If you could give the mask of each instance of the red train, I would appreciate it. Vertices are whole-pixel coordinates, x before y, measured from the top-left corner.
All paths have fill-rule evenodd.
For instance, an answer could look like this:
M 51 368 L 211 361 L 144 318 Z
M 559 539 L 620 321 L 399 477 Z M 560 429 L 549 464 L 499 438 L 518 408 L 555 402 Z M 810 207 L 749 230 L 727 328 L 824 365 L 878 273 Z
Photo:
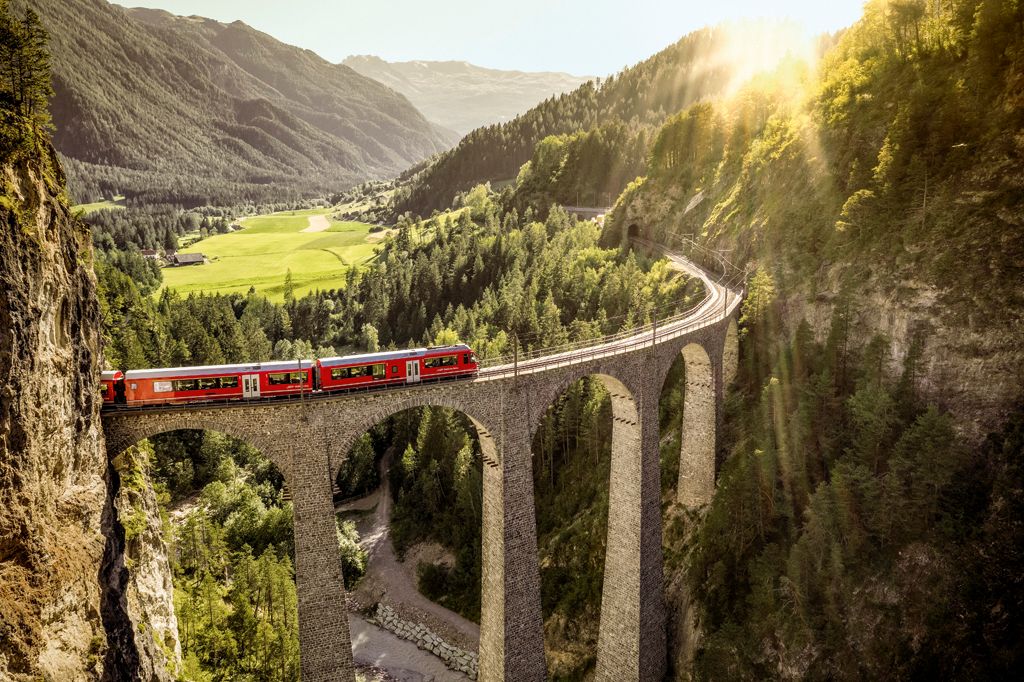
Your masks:
M 284 361 L 244 364 L 103 372 L 101 393 L 104 407 L 120 405 L 135 406 L 194 403 L 227 400 L 246 400 L 412 384 L 427 381 L 472 377 L 478 373 L 479 366 L 476 356 L 467 345 L 461 345 L 393 351 L 310 360 Z

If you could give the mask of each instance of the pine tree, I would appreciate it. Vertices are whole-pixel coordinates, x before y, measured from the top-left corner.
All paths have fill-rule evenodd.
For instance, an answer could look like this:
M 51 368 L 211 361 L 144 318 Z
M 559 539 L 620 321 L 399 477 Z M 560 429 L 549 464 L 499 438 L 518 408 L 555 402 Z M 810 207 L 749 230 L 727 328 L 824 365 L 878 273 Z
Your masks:
M 283 290 L 284 300 L 286 304 L 294 303 L 295 299 L 294 290 L 294 283 L 292 274 L 290 269 L 288 267 L 284 281 Z
M 18 89 L 18 73 L 20 66 L 22 47 L 22 35 L 17 24 L 10 13 L 8 0 L 0 0 L 0 95 L 3 99 L 5 105 L 15 106 L 17 102 L 16 94 Z
M 25 10 L 25 19 L 23 23 L 25 46 L 25 115 L 33 119 L 37 125 L 45 126 L 50 123 L 50 115 L 47 107 L 53 94 L 53 86 L 50 81 L 50 52 L 45 48 L 49 38 L 35 10 L 30 7 Z
M 48 127 L 50 120 L 48 109 L 49 98 L 53 95 L 51 80 L 51 63 L 47 45 L 49 37 L 37 13 L 31 8 L 26 9 L 24 17 L 19 22 L 10 14 L 8 1 L 4 0 L 0 5 L 0 78 L 2 82 L 0 96 L 21 115 L 32 119 L 37 126 Z

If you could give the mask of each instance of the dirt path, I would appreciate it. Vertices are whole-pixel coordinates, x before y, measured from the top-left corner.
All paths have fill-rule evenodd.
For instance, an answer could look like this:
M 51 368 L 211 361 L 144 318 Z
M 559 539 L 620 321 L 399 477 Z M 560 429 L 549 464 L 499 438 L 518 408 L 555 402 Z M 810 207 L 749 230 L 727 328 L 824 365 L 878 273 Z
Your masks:
M 313 215 L 308 217 L 308 226 L 304 229 L 300 231 L 303 233 L 314 233 L 326 231 L 330 226 L 330 222 L 327 216 L 323 215 Z
M 360 522 L 361 544 L 368 553 L 369 559 L 366 574 L 352 596 L 366 607 L 380 601 L 392 606 L 404 618 L 422 623 L 452 644 L 475 652 L 478 648 L 480 626 L 429 600 L 418 591 L 416 581 L 416 566 L 398 561 L 389 534 L 392 499 L 390 492 L 388 471 L 394 454 L 391 448 L 385 454 L 380 464 L 381 485 L 370 495 L 340 506 L 339 511 L 374 511 Z M 371 505 L 368 500 L 375 497 L 376 501 Z
M 384 669 L 393 677 L 402 682 L 444 682 L 469 680 L 467 676 L 447 668 L 439 658 L 428 652 L 420 649 L 414 644 L 368 622 L 359 616 L 350 614 L 349 621 L 354 660 L 357 664 L 368 665 Z

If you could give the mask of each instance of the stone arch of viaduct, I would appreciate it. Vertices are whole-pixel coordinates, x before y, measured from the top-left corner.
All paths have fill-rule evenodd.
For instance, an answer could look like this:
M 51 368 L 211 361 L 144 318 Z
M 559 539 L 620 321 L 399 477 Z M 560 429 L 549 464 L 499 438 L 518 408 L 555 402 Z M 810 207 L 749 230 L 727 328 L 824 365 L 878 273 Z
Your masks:
M 591 375 L 601 380 L 612 394 L 613 428 L 608 533 L 596 677 L 601 680 L 661 680 L 666 665 L 663 611 L 658 401 L 672 363 L 681 353 L 686 361 L 684 417 L 678 500 L 690 506 L 709 502 L 714 486 L 716 446 L 724 387 L 736 374 L 735 303 L 725 316 L 689 332 L 607 356 L 502 376 L 300 401 L 252 403 L 104 413 L 103 424 L 110 458 L 147 436 L 180 429 L 214 430 L 239 438 L 262 451 L 281 470 L 293 494 L 301 669 L 303 681 L 355 679 L 332 501 L 332 478 L 353 442 L 370 427 L 397 412 L 416 406 L 445 406 L 465 413 L 477 429 L 483 454 L 482 611 L 479 659 L 480 680 L 541 681 L 545 674 L 531 444 L 544 412 L 574 381 Z

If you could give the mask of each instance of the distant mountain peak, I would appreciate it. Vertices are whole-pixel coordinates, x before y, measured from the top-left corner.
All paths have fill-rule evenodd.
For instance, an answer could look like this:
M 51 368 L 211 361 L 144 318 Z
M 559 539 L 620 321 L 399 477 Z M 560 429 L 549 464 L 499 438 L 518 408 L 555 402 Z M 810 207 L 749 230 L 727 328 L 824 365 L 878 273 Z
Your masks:
M 389 62 L 375 55 L 352 55 L 341 63 L 360 73 L 381 82 L 406 96 L 430 120 L 463 134 L 478 127 L 509 120 L 549 97 L 573 90 L 591 78 L 556 72 L 528 72 L 481 67 L 463 60 L 415 60 L 399 62 Z

